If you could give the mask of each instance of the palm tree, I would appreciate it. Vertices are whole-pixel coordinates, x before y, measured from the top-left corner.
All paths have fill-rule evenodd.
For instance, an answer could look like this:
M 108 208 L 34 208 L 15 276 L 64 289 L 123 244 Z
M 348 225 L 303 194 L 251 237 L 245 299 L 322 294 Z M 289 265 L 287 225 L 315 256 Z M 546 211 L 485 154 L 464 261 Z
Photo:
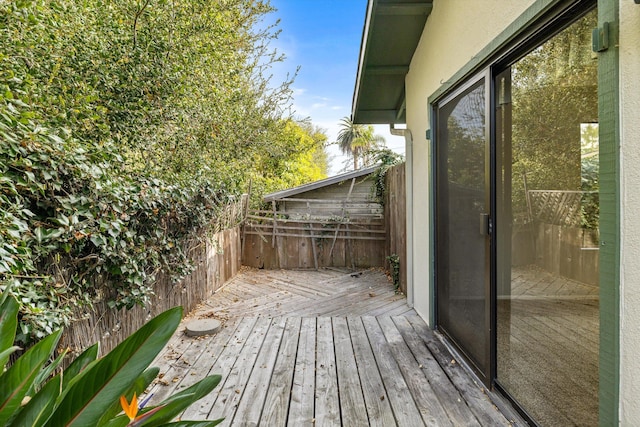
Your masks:
M 370 125 L 366 125 L 354 124 L 347 116 L 341 120 L 341 129 L 338 134 L 337 141 L 338 146 L 342 153 L 353 157 L 354 165 L 354 170 L 358 169 L 358 159 L 362 159 L 363 166 L 367 164 L 369 160 L 369 153 L 374 149 L 384 145 L 385 141 L 382 136 L 374 134 L 374 128 Z

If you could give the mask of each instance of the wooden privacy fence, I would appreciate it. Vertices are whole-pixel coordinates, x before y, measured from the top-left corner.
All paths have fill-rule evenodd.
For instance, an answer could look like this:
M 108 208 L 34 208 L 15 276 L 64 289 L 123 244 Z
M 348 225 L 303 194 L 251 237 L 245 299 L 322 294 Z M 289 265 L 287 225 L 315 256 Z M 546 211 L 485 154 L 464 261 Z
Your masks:
M 366 187 L 355 180 L 344 182 L 342 194 L 336 186 L 271 201 L 271 210 L 256 210 L 248 214 L 243 233 L 243 264 L 257 268 L 274 269 L 337 267 L 357 268 L 380 267 L 391 269 L 386 257 L 397 255 L 399 271 L 400 289 L 406 293 L 406 225 L 405 166 L 401 164 L 388 169 L 386 174 L 385 199 L 383 204 L 374 199 L 371 185 Z M 330 193 L 334 198 L 325 198 Z M 354 186 L 360 192 L 358 197 Z
M 150 302 L 144 307 L 137 306 L 130 310 L 122 309 L 117 311 L 108 307 L 106 299 L 95 302 L 93 310 L 78 309 L 75 314 L 76 320 L 65 330 L 60 343 L 61 348 L 69 348 L 75 353 L 99 341 L 101 354 L 107 353 L 151 318 L 172 307 L 182 306 L 186 314 L 192 310 L 237 273 L 241 265 L 241 226 L 248 201 L 248 196 L 244 195 L 241 200 L 230 204 L 221 213 L 216 223 L 211 225 L 210 229 L 203 231 L 203 236 L 186 244 L 186 248 L 195 267 L 193 272 L 176 283 L 165 274 L 158 274 L 153 285 L 154 294 Z M 111 291 L 102 284 L 100 277 L 93 277 L 93 282 L 96 287 L 103 287 L 105 295 Z
M 281 218 L 279 214 L 271 211 L 254 211 L 248 215 L 244 230 L 243 253 L 243 264 L 253 267 L 271 269 L 314 268 L 327 267 L 350 267 L 354 268 L 382 266 L 384 262 L 385 231 L 383 219 L 357 219 L 339 218 L 317 219 L 293 219 Z
M 402 292 L 406 293 L 407 289 L 407 267 L 406 258 L 407 250 L 406 246 L 407 242 L 406 229 L 406 191 L 405 162 L 389 169 L 386 174 L 385 211 L 386 237 L 387 237 L 386 256 L 389 257 L 397 256 L 399 272 L 399 287 Z M 391 271 L 393 267 L 389 262 L 389 258 L 387 258 L 386 268 Z

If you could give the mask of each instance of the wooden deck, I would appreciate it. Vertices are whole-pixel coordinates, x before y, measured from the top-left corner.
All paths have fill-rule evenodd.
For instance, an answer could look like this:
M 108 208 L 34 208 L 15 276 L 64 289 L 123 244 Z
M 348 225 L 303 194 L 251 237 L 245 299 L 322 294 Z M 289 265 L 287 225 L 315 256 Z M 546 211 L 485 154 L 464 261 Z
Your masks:
M 512 271 L 512 297 L 508 313 L 498 310 L 498 380 L 528 411 L 542 425 L 583 426 L 598 426 L 598 409 L 599 317 L 599 287 L 555 275 L 533 266 L 515 268 Z
M 424 426 L 505 426 L 519 424 L 511 412 L 507 417 L 495 407 L 501 403 L 469 374 L 451 354 L 440 339 L 406 303 L 405 296 L 396 294 L 382 271 L 369 270 L 350 275 L 346 270 L 327 269 L 319 271 L 273 271 L 246 269 L 186 319 L 213 317 L 223 321 L 223 328 L 216 335 L 197 338 L 185 337 L 182 326 L 155 362 L 161 368 L 161 377 L 149 390 L 154 402 L 194 383 L 207 374 L 222 374 L 223 380 L 213 393 L 191 406 L 183 415 L 183 419 L 199 420 L 225 418 L 223 425 L 246 426 Z

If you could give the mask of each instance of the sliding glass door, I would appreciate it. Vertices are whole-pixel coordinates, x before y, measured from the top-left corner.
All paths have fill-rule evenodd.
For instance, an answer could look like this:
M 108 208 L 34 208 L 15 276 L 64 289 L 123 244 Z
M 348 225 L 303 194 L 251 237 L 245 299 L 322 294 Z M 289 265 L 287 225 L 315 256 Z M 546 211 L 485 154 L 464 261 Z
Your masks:
M 435 153 L 436 325 L 460 351 L 486 384 L 494 385 L 511 398 L 530 419 L 543 426 L 586 426 L 598 424 L 599 312 L 599 168 L 597 58 L 591 51 L 591 29 L 597 27 L 597 11 L 575 6 L 545 22 L 538 34 L 530 34 L 512 51 L 507 51 L 481 73 L 435 104 Z
M 438 130 L 436 151 L 437 161 L 436 217 L 437 231 L 437 316 L 439 329 L 447 335 L 467 357 L 482 377 L 488 380 L 490 338 L 488 321 L 490 311 L 488 295 L 489 284 L 489 231 L 488 128 L 486 122 L 487 97 L 486 78 L 482 76 L 439 103 L 437 117 Z
M 596 12 L 592 11 L 549 40 L 510 65 L 496 76 L 497 201 L 497 381 L 540 425 L 598 425 L 599 290 L 598 281 L 599 254 L 598 143 L 597 59 L 591 52 L 591 29 L 597 26 Z

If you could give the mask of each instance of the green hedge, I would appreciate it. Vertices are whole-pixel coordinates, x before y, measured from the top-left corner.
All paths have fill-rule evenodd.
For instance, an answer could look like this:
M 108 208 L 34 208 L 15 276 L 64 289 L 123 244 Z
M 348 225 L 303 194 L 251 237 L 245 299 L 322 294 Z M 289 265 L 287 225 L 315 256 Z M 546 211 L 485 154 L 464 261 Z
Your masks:
M 122 159 L 108 146 L 97 150 L 38 127 L 12 106 L 13 102 L 4 100 L 7 109 L 0 116 L 0 136 L 4 143 L 0 145 L 0 276 L 4 287 L 6 281 L 14 282 L 12 289 L 21 305 L 21 327 L 19 339 L 23 341 L 44 336 L 68 321 L 74 306 L 88 304 L 103 294 L 99 289 L 95 289 L 91 279 L 99 274 L 116 292 L 109 304 L 115 308 L 132 307 L 137 304 L 144 304 L 152 293 L 151 285 L 157 271 L 164 270 L 177 279 L 190 272 L 192 267 L 189 259 L 182 249 L 185 241 L 194 237 L 195 230 L 202 230 L 215 219 L 220 208 L 226 205 L 225 194 L 210 183 L 200 182 L 189 187 L 166 184 L 158 179 L 120 176 L 115 164 Z

